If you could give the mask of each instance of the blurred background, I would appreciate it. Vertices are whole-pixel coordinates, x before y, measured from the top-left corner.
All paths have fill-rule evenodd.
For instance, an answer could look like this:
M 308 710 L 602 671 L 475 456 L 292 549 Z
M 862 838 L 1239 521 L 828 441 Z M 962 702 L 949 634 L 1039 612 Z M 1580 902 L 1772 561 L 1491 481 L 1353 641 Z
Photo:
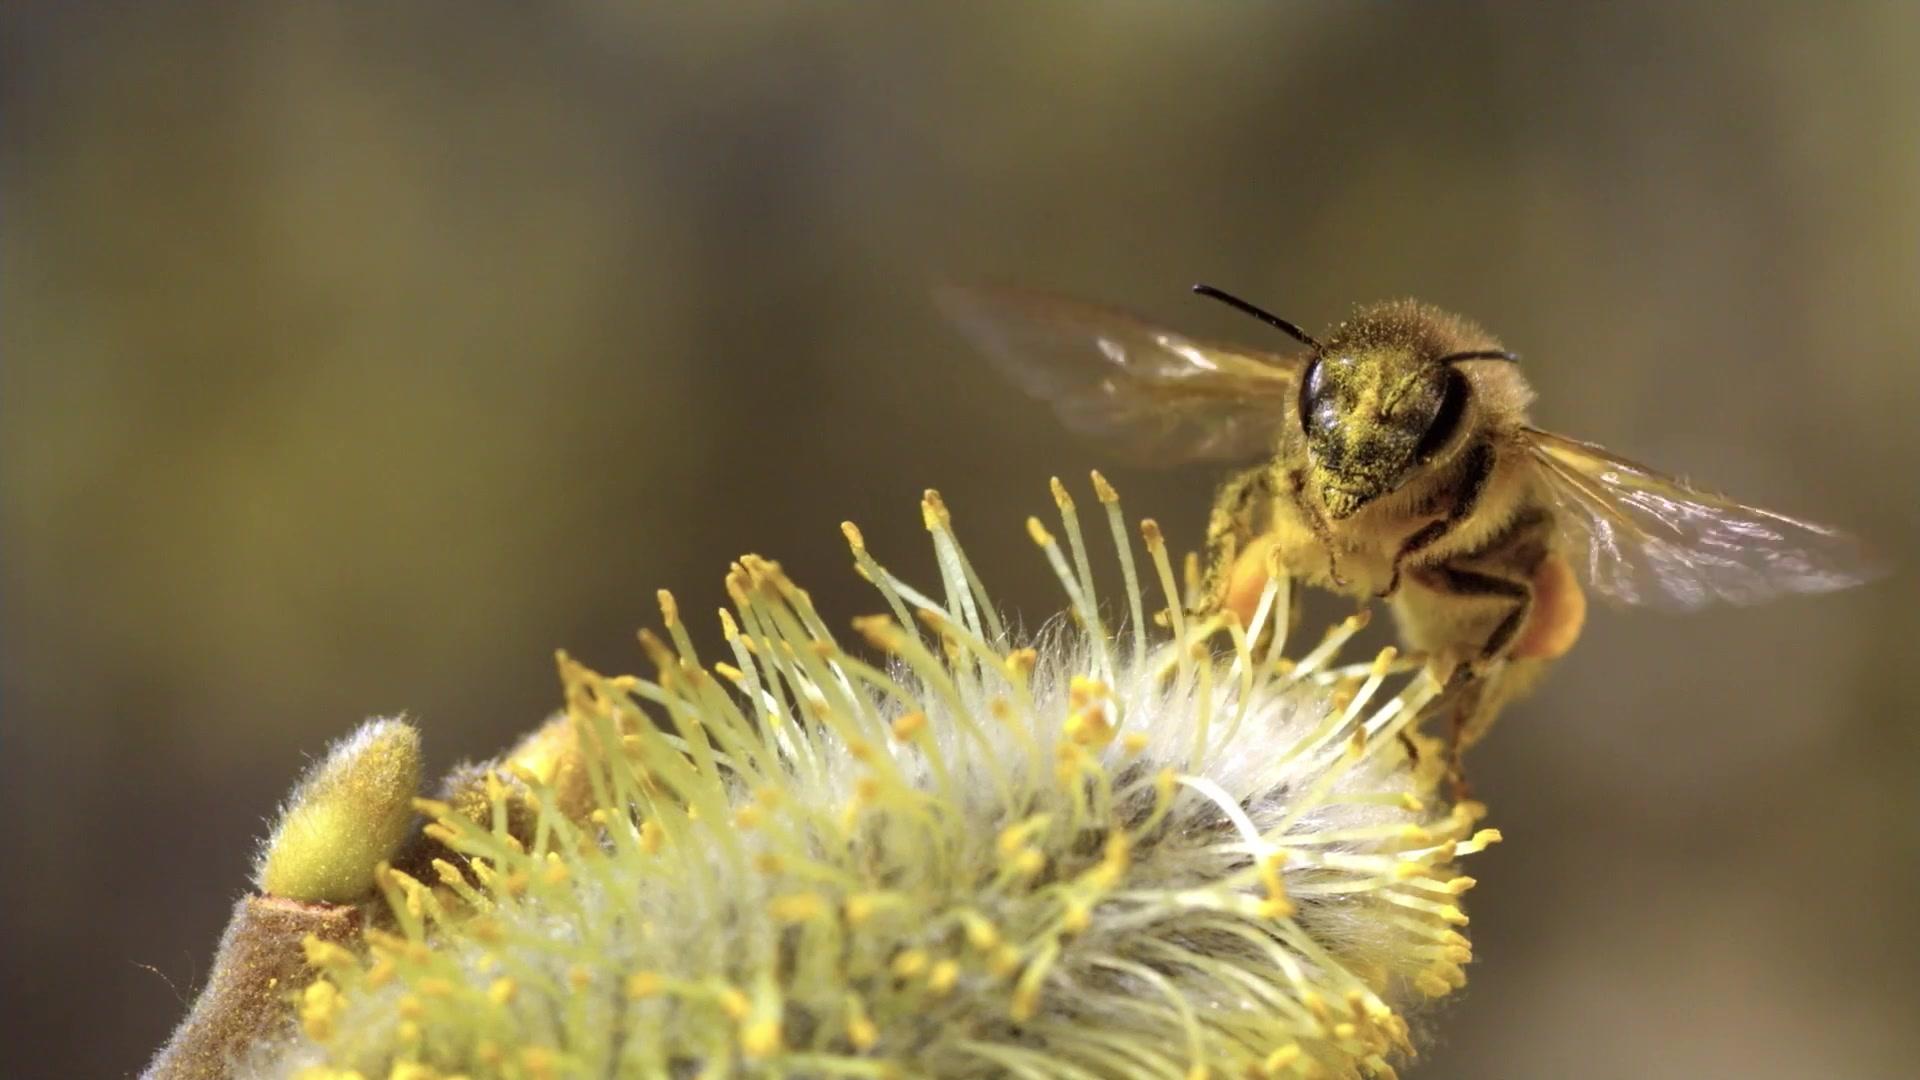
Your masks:
M 1474 863 L 1472 984 L 1427 1020 L 1434 1037 L 1414 1074 L 1435 1077 L 1890 1077 L 1912 1067 L 1920 948 L 1920 741 L 1913 676 L 1920 461 L 1920 9 L 1902 5 L 1552 6 L 1098 3 L 897 5 L 133 4 L 9 5 L 0 14 L 5 352 L 0 364 L 0 496 L 4 501 L 0 942 L 8 1076 L 121 1076 L 137 1069 L 185 1009 L 273 807 L 308 759 L 365 715 L 407 712 L 423 725 L 434 768 L 492 753 L 556 706 L 555 647 L 609 670 L 642 666 L 631 636 L 669 585 L 691 613 L 719 606 L 726 560 L 746 550 L 781 559 L 837 620 L 876 606 L 849 570 L 838 522 L 858 519 L 874 551 L 907 576 L 932 575 L 916 498 L 940 487 L 988 583 L 1034 623 L 1060 602 L 1020 523 L 1048 506 L 1046 478 L 1105 467 L 1135 513 L 1157 516 L 1182 548 L 1197 543 L 1216 472 L 1121 470 L 1000 381 L 931 310 L 928 286 L 946 277 L 1010 279 L 1120 303 L 1198 333 L 1267 341 L 1260 327 L 1183 292 L 1205 278 L 1319 329 L 1361 300 L 1411 293 L 1474 315 L 1525 355 L 1541 421 L 1766 505 L 1854 528 L 1907 568 L 1868 590 L 1685 618 L 1596 611 L 1582 645 L 1477 753 L 1475 779 L 1508 841 Z

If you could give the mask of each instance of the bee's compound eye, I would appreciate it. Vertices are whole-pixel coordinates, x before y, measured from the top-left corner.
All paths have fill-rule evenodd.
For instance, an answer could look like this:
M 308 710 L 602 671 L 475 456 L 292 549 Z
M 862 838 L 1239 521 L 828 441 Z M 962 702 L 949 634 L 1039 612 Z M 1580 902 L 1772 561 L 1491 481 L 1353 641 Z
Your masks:
M 1322 383 L 1321 360 L 1316 356 L 1310 363 L 1302 378 L 1298 404 L 1301 427 L 1304 433 L 1310 429 L 1312 410 L 1322 391 Z
M 1421 439 L 1417 449 L 1418 456 L 1424 460 L 1434 455 L 1449 442 L 1461 424 L 1468 395 L 1467 379 L 1457 371 L 1449 369 L 1446 373 L 1440 404 Z

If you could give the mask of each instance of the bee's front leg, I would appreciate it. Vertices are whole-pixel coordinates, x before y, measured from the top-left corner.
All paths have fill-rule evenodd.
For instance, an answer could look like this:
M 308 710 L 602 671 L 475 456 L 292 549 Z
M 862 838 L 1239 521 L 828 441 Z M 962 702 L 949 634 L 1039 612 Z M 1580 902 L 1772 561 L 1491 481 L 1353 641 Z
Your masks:
M 1381 599 L 1389 598 L 1397 591 L 1404 568 L 1411 557 L 1432 546 L 1452 532 L 1473 513 L 1480 501 L 1492 474 L 1495 457 L 1491 446 L 1482 440 L 1466 451 L 1465 472 L 1460 493 L 1442 517 L 1421 527 L 1403 541 L 1396 554 L 1387 585 L 1375 596 Z

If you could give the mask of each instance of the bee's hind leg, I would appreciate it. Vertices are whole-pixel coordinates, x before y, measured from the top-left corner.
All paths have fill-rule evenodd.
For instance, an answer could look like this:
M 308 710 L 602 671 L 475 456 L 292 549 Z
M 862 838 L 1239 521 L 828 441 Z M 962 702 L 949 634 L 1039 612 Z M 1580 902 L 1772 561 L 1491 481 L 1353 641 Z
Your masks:
M 1207 565 L 1194 614 L 1204 615 L 1219 611 L 1227 601 L 1235 562 L 1239 553 L 1254 539 L 1256 520 L 1264 502 L 1274 496 L 1273 473 L 1270 465 L 1263 464 L 1245 470 L 1229 478 L 1220 488 L 1210 514 L 1206 537 Z
M 1504 601 L 1508 607 L 1478 648 L 1452 671 L 1442 695 L 1448 728 L 1448 772 L 1456 800 L 1470 797 L 1471 789 L 1464 774 L 1463 753 L 1484 735 L 1507 696 L 1488 685 L 1502 677 L 1496 668 L 1530 613 L 1534 601 L 1531 580 L 1519 580 L 1483 571 L 1442 563 L 1417 568 L 1409 572 L 1420 585 L 1432 591 L 1463 600 Z

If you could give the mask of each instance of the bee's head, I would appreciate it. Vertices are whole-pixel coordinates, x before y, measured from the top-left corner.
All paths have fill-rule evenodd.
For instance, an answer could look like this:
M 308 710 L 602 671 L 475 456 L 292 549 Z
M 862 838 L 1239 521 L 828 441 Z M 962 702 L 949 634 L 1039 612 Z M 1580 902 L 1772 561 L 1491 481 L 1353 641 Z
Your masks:
M 1435 309 L 1407 301 L 1370 306 L 1336 328 L 1332 336 L 1316 350 L 1301 378 L 1298 412 L 1308 451 L 1310 475 L 1331 518 L 1343 518 L 1403 485 L 1416 471 L 1455 450 L 1468 412 L 1472 384 L 1457 365 L 1468 360 L 1515 358 L 1486 342 L 1486 335 Z
M 1437 309 L 1408 300 L 1367 306 L 1338 326 L 1323 344 L 1295 325 L 1210 286 L 1195 286 L 1195 291 L 1227 303 L 1274 326 L 1313 349 L 1299 386 L 1298 419 L 1307 447 L 1309 482 L 1333 518 L 1342 519 L 1403 485 L 1417 470 L 1457 450 L 1472 395 L 1472 383 L 1458 365 L 1472 360 L 1517 360 L 1477 327 Z

